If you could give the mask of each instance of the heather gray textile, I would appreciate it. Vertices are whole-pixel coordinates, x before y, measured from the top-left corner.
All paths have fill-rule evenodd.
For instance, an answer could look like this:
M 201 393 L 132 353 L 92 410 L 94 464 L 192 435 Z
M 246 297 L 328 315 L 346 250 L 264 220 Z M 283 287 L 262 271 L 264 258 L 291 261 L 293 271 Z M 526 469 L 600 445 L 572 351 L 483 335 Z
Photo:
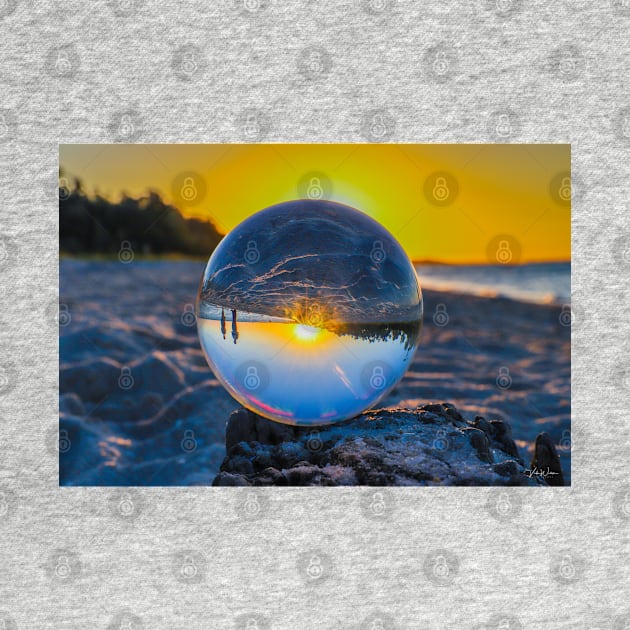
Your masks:
M 630 378 L 628 362 L 628 149 L 630 142 L 628 3 L 474 1 L 455 6 L 437 2 L 285 2 L 262 0 L 190 4 L 174 2 L 31 3 L 6 0 L 0 3 L 2 70 L 0 175 L 3 191 L 0 256 L 2 286 L 0 404 L 2 462 L 0 466 L 0 627 L 13 628 L 511 628 L 626 628 L 628 623 L 630 486 L 627 479 Z M 250 495 L 234 489 L 59 489 L 57 457 L 57 169 L 58 143 L 159 142 L 560 142 L 573 144 L 573 278 L 574 282 L 572 488 L 507 490 L 477 488 L 391 489 L 384 492 L 385 510 L 375 517 L 370 489 L 271 489 Z

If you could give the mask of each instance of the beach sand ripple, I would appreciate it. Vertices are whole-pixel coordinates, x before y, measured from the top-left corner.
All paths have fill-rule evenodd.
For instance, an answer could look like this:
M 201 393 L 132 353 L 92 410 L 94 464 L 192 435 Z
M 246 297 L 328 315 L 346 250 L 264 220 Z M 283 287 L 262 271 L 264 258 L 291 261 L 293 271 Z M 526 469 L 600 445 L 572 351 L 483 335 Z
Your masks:
M 71 321 L 60 327 L 60 478 L 63 485 L 211 485 L 225 456 L 225 424 L 231 412 L 238 407 L 211 373 L 201 352 L 194 321 L 190 316 L 204 264 L 192 262 L 118 262 L 62 260 L 60 276 L 60 303 L 67 306 Z M 379 406 L 414 408 L 432 401 L 451 401 L 467 417 L 481 416 L 508 421 L 524 461 L 530 461 L 536 436 L 545 430 L 556 445 L 562 445 L 570 434 L 570 328 L 562 325 L 559 306 L 524 303 L 502 298 L 487 298 L 424 290 L 425 322 L 420 347 L 407 375 Z M 569 449 L 559 448 L 565 479 L 570 482 Z

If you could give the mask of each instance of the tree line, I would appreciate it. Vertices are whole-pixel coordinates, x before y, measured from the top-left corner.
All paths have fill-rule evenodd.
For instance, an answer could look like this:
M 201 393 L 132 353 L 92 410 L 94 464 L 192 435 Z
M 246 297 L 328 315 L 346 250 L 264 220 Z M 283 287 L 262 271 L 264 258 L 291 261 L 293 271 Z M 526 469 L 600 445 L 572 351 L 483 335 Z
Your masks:
M 192 256 L 207 257 L 223 237 L 211 222 L 183 217 L 178 209 L 164 202 L 155 191 L 134 199 L 124 194 L 120 201 L 113 202 L 97 194 L 89 197 L 84 191 L 80 180 L 76 179 L 69 185 L 64 177 L 59 182 L 59 221 L 61 254 L 84 254 L 91 253 L 114 254 L 127 247 L 140 254 L 159 254 L 175 253 Z

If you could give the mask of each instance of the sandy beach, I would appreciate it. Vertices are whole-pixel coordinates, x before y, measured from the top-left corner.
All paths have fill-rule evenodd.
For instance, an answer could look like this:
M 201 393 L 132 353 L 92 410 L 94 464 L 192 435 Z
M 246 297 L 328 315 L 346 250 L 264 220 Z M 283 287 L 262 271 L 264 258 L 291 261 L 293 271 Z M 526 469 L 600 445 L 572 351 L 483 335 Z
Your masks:
M 230 412 L 238 406 L 215 379 L 204 358 L 198 341 L 194 311 L 195 296 L 204 265 L 196 262 L 84 261 L 63 259 L 60 266 L 60 484 L 64 485 L 211 485 L 225 456 L 225 424 Z M 412 407 L 429 402 L 451 401 L 467 417 L 483 416 L 508 421 L 522 457 L 529 460 L 535 435 L 546 430 L 558 447 L 566 481 L 570 484 L 570 330 L 561 307 L 499 298 L 424 290 L 424 325 L 421 344 L 406 376 L 379 406 Z

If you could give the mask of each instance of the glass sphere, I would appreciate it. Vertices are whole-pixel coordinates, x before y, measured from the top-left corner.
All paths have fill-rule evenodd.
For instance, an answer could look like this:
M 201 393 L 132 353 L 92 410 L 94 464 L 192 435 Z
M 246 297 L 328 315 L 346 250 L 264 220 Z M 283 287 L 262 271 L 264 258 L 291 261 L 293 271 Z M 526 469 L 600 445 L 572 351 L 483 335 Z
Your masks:
M 402 377 L 412 359 L 419 340 L 422 317 L 422 294 L 413 265 L 393 236 L 371 217 L 346 205 L 322 200 L 296 200 L 272 206 L 249 217 L 224 237 L 209 259 L 200 286 L 196 309 L 199 336 L 206 359 L 218 379 L 240 404 L 260 415 L 285 424 L 305 426 L 332 424 L 358 415 L 384 397 Z

